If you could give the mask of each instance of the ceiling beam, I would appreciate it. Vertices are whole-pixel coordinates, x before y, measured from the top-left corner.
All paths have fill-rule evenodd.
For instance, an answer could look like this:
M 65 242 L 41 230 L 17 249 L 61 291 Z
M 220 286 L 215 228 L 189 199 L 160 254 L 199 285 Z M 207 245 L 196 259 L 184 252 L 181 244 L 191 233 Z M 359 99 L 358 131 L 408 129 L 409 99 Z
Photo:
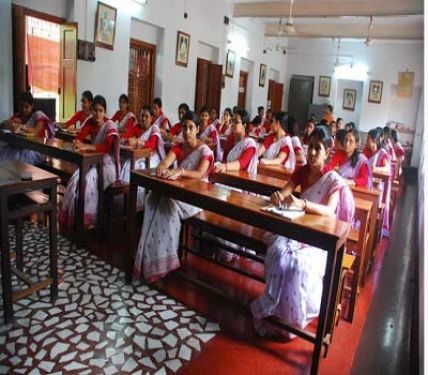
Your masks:
M 352 16 L 385 16 L 412 15 L 423 14 L 423 0 L 352 0 L 348 1 L 340 0 L 328 0 L 324 1 L 316 0 L 295 0 L 293 7 L 293 17 L 329 17 Z M 288 17 L 289 12 L 290 0 L 277 1 L 242 3 L 234 3 L 234 17 Z
M 290 37 L 325 37 L 358 38 L 366 38 L 368 33 L 368 29 L 366 24 L 360 24 L 338 23 L 336 24 L 295 24 L 296 34 Z M 392 24 L 375 25 L 377 26 L 369 33 L 373 39 L 406 39 L 404 40 L 414 39 L 418 40 L 423 38 L 423 24 L 421 25 L 410 27 L 406 24 Z M 265 30 L 265 36 L 278 36 L 278 24 L 267 24 Z M 283 31 L 282 36 L 289 37 Z

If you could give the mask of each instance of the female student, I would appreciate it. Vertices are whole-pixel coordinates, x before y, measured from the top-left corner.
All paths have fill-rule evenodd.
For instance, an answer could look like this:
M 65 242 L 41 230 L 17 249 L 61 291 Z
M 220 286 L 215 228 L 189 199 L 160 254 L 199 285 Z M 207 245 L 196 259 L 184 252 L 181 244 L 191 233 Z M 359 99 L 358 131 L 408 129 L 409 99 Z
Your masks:
M 368 164 L 372 174 L 377 172 L 382 173 L 389 173 L 391 176 L 391 166 L 389 156 L 386 150 L 382 146 L 382 129 L 376 128 L 369 131 L 367 137 L 366 146 L 364 150 L 364 153 L 368 160 Z M 387 186 L 380 185 L 381 190 L 386 189 L 384 207 L 384 215 L 382 227 L 382 236 L 389 237 L 389 228 L 390 230 L 389 217 L 390 194 L 391 186 L 391 177 L 387 185 Z
M 152 168 L 157 167 L 160 162 L 165 158 L 165 150 L 161 132 L 158 126 L 154 124 L 152 126 L 153 114 L 153 109 L 149 106 L 143 106 L 141 112 L 141 118 L 143 131 L 142 135 L 138 138 L 133 137 L 128 140 L 128 143 L 132 146 L 139 148 L 147 148 L 151 151 L 150 160 L 150 167 Z M 121 180 L 128 182 L 130 181 L 131 160 L 126 160 L 122 166 L 121 175 Z M 143 188 L 139 188 L 137 196 L 137 210 L 139 211 L 143 208 L 144 202 L 144 195 L 145 193 Z M 145 157 L 140 159 L 136 160 L 134 169 L 146 169 Z
M 220 122 L 217 110 L 215 107 L 211 107 L 209 114 L 210 118 L 210 123 L 217 127 L 218 123 Z
M 179 105 L 178 109 L 178 113 L 179 121 L 171 127 L 169 134 L 171 139 L 172 141 L 173 139 L 178 137 L 178 138 L 182 137 L 181 135 L 182 129 L 182 125 L 181 125 L 184 115 L 190 110 L 187 104 L 183 103 Z
M 323 250 L 277 235 L 267 234 L 268 249 L 265 261 L 265 271 L 266 285 L 264 293 L 252 303 L 251 308 L 257 332 L 262 335 L 279 334 L 285 338 L 291 338 L 290 334 L 272 326 L 262 319 L 270 316 L 274 316 L 300 329 L 304 328 L 319 312 L 327 254 Z M 283 190 L 274 193 L 271 197 L 271 202 L 276 205 L 283 205 L 303 210 L 308 213 L 332 217 L 351 222 L 354 211 L 354 201 L 350 189 L 340 175 L 333 171 L 326 168 L 331 142 L 331 134 L 326 126 L 319 126 L 312 133 L 309 140 L 308 155 L 308 164 L 295 172 Z M 293 192 L 299 185 L 301 189 L 300 199 L 296 197 Z
M 162 100 L 158 97 L 153 100 L 152 104 L 154 113 L 154 124 L 156 124 L 161 130 L 163 136 L 164 138 L 169 131 L 170 129 L 170 124 L 169 120 L 163 112 L 162 109 Z
M 302 138 L 303 143 L 304 145 L 308 145 L 310 134 L 314 131 L 315 127 L 315 123 L 313 120 L 309 119 L 306 123 L 303 137 Z
M 398 175 L 401 175 L 402 171 L 401 165 L 405 157 L 405 151 L 403 147 L 399 141 L 398 140 L 397 132 L 394 128 L 391 131 L 391 139 L 394 149 L 397 160 L 400 170 L 398 171 Z
M 272 125 L 271 124 L 272 133 L 265 138 L 263 145 L 259 148 L 258 153 L 259 157 L 261 157 L 260 162 L 261 165 L 282 165 L 291 172 L 294 171 L 296 162 L 293 148 L 290 136 L 286 134 L 287 126 L 287 115 L 283 112 L 274 113 Z
M 264 121 L 262 118 L 260 119 L 263 120 L 263 132 L 265 134 L 269 134 L 271 131 L 271 125 L 273 117 L 273 113 L 272 109 L 268 109 L 266 113 L 266 118 L 265 116 Z
M 252 175 L 257 174 L 258 155 L 257 151 L 258 147 L 256 141 L 252 138 L 247 136 L 246 131 L 246 127 L 249 121 L 248 113 L 243 109 L 238 108 L 233 116 L 232 127 L 232 133 L 226 142 L 223 157 L 223 163 L 217 163 L 214 168 L 215 172 L 219 173 L 229 171 L 245 170 Z
M 111 120 L 119 125 L 117 125 L 118 130 L 122 133 L 126 133 L 130 131 L 138 121 L 136 117 L 133 112 L 129 108 L 129 99 L 126 94 L 122 94 L 119 98 L 119 109 L 114 115 Z
M 147 195 L 145 202 L 144 218 L 142 230 L 134 267 L 136 277 L 143 277 L 148 282 L 154 282 L 180 266 L 178 252 L 179 238 L 181 227 L 181 221 L 197 213 L 200 209 L 185 203 L 152 192 Z M 158 176 L 168 179 L 187 178 L 206 180 L 214 161 L 214 156 L 210 148 L 196 137 L 199 131 L 199 120 L 195 112 L 189 111 L 183 116 L 183 142 L 173 147 L 166 157 L 159 165 L 156 172 Z M 169 169 L 175 163 L 177 164 L 177 168 Z
M 287 122 L 287 134 L 290 136 L 296 163 L 295 168 L 299 168 L 307 164 L 306 155 L 302 143 L 298 135 L 299 133 L 299 127 L 297 121 L 292 117 L 288 117 Z
M 217 123 L 217 128 L 219 135 L 229 136 L 231 132 L 232 126 L 232 112 L 231 108 L 227 107 L 224 111 L 223 114 L 222 121 Z
M 81 98 L 81 110 L 77 112 L 65 123 L 65 127 L 68 128 L 74 125 L 77 130 L 83 127 L 88 120 L 92 117 L 92 113 L 91 108 L 93 100 L 93 95 L 91 91 L 87 90 L 82 93 Z
M 79 133 L 74 143 L 76 150 L 81 151 L 92 151 L 104 153 L 103 164 L 104 190 L 112 183 L 120 178 L 120 142 L 119 133 L 112 121 L 105 117 L 106 113 L 106 102 L 103 96 L 98 95 L 94 97 L 92 109 L 92 118 L 88 120 Z M 86 174 L 85 198 L 84 207 L 84 225 L 86 228 L 96 224 L 97 220 L 98 206 L 98 175 L 96 167 L 92 167 Z M 59 216 L 59 222 L 67 229 L 72 229 L 74 225 L 76 207 L 78 196 L 79 170 L 76 170 L 69 181 L 66 188 Z M 92 144 L 82 143 L 87 136 L 90 136 Z
M 7 127 L 12 131 L 18 134 L 25 134 L 40 137 L 51 138 L 55 135 L 54 124 L 43 112 L 35 110 L 34 105 L 34 100 L 32 94 L 28 91 L 21 93 L 19 100 L 19 113 L 17 113 L 7 121 Z M 37 152 L 32 150 L 16 148 L 11 146 L 4 147 L 0 156 L 0 160 L 18 160 L 35 165 L 42 163 L 46 158 L 46 156 Z
M 199 138 L 204 142 L 210 145 L 210 144 L 215 146 L 215 157 L 216 161 L 221 159 L 222 153 L 219 136 L 218 132 L 214 124 L 210 123 L 210 116 L 207 107 L 202 107 L 199 112 L 200 128 L 200 133 Z
M 359 132 L 356 130 L 351 130 L 346 132 L 344 141 L 343 148 L 336 151 L 330 164 L 332 168 L 337 170 L 337 171 L 345 180 L 349 186 L 372 187 L 371 175 L 367 159 L 358 149 L 359 141 Z

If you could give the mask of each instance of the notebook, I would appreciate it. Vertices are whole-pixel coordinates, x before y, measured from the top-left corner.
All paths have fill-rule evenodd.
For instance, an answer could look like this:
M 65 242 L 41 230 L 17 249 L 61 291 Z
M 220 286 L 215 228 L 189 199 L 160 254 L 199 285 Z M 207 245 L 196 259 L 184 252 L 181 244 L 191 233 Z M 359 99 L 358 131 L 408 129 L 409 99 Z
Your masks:
M 291 221 L 293 221 L 305 215 L 305 211 L 304 210 L 296 209 L 290 208 L 292 209 L 283 209 L 273 205 L 267 205 L 269 206 L 262 207 L 261 210 L 267 212 L 275 214 L 285 218 Z

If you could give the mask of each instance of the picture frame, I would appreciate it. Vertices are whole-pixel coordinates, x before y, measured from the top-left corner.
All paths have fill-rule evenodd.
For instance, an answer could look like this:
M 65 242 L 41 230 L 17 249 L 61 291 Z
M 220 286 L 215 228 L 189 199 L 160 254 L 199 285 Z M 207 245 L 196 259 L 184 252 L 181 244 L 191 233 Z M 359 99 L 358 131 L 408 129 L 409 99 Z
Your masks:
M 92 42 L 87 41 L 78 39 L 77 52 L 77 59 L 87 61 L 93 62 L 96 60 L 95 55 L 95 44 Z
M 369 86 L 368 102 L 372 103 L 376 103 L 380 104 L 381 103 L 383 88 L 383 81 L 371 80 Z
M 112 50 L 114 49 L 115 34 L 116 30 L 117 20 L 117 9 L 99 1 L 98 1 L 97 5 L 95 25 L 95 29 L 94 42 L 96 46 Z
M 190 35 L 184 32 L 178 30 L 177 34 L 176 55 L 175 63 L 180 66 L 187 67 L 188 65 L 189 58 L 190 44 Z
M 348 110 L 354 111 L 355 107 L 356 95 L 357 93 L 355 89 L 344 89 L 343 100 L 342 108 Z
M 266 64 L 260 64 L 259 77 L 259 86 L 261 87 L 265 87 L 266 80 L 266 76 L 267 68 Z
M 329 76 L 320 76 L 319 79 L 319 87 L 318 96 L 323 97 L 328 97 L 330 96 L 331 82 L 331 77 Z
M 225 76 L 232 78 L 233 78 L 234 71 L 236 60 L 236 54 L 234 51 L 230 50 L 228 50 L 226 61 L 226 67 Z

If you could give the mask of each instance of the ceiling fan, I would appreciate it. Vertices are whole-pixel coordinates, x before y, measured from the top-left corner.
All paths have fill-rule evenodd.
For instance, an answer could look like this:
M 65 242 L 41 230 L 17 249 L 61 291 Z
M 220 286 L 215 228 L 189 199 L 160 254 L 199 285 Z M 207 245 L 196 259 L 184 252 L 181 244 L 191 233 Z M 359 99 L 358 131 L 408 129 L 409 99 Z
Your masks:
M 284 32 L 288 35 L 294 35 L 296 32 L 295 28 L 293 24 L 292 15 L 292 9 L 294 1 L 295 0 L 290 0 L 289 16 L 286 23 L 284 30 Z

